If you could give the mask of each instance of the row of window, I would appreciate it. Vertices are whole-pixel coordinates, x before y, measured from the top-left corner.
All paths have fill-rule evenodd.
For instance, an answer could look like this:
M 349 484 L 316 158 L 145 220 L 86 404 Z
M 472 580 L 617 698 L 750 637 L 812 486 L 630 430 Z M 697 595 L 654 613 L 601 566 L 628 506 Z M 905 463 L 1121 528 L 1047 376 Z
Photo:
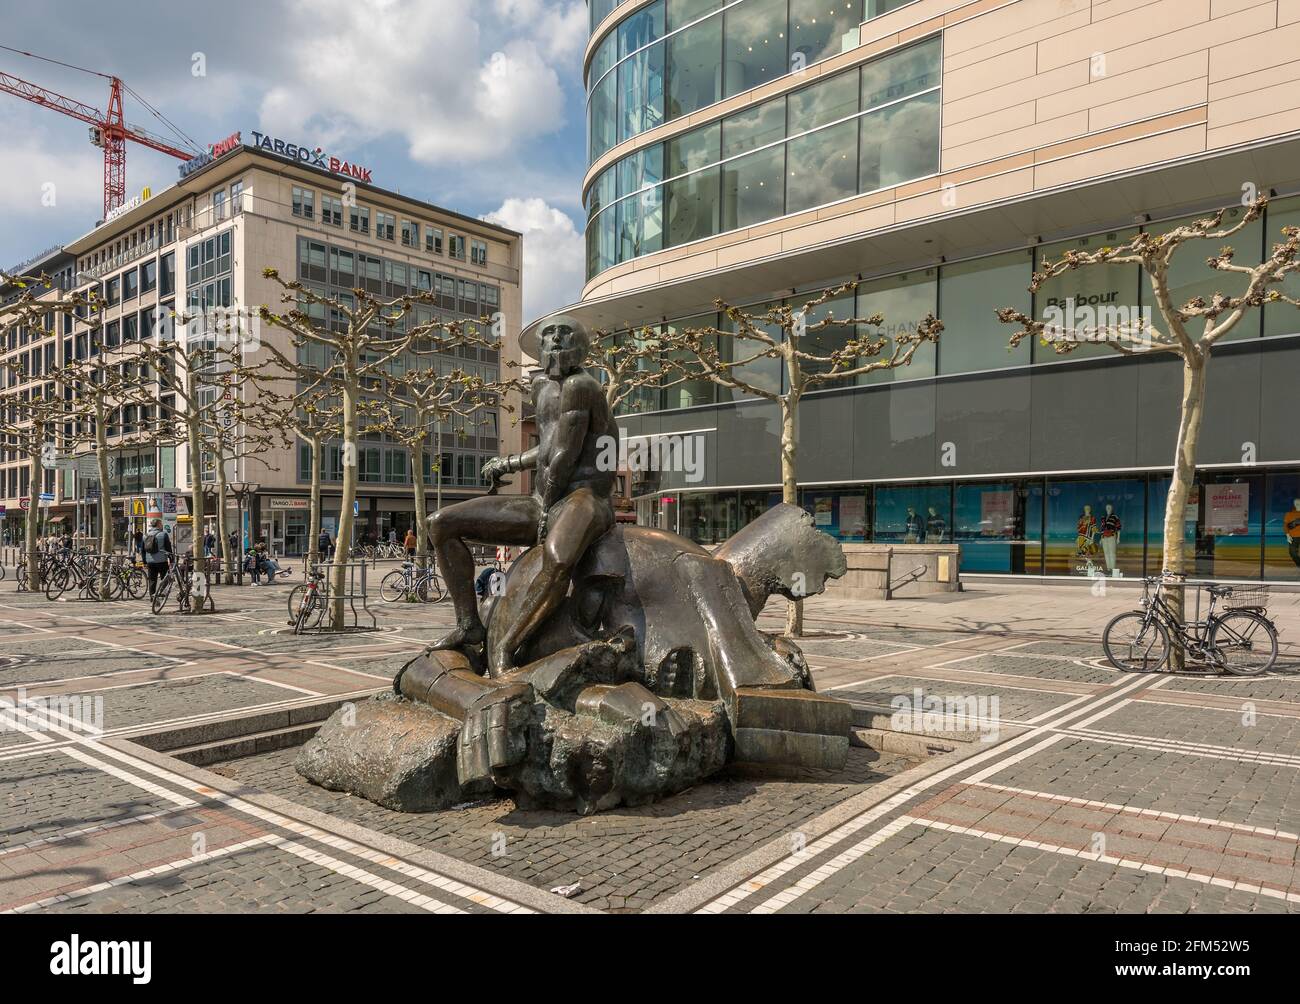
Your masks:
M 453 260 L 465 261 L 468 242 L 470 263 L 481 267 L 487 265 L 488 247 L 485 242 L 453 233 L 444 234 L 443 228 L 404 219 L 400 220 L 392 214 L 377 210 L 373 214 L 374 236 L 378 239 L 399 243 L 410 248 L 420 248 L 422 232 L 424 250 L 430 254 L 441 255 L 445 252 Z M 314 190 L 292 186 L 292 215 L 308 220 L 315 219 L 317 194 Z M 345 207 L 343 201 L 326 193 L 320 193 L 320 219 L 322 223 L 342 229 L 344 223 Z M 347 210 L 348 226 L 352 232 L 364 235 L 371 234 L 372 214 L 370 207 L 354 205 Z
M 637 257 L 936 173 L 939 165 L 941 48 L 939 36 L 867 64 L 824 79 L 791 94 L 778 97 L 631 154 L 604 170 L 588 191 L 587 278 L 614 265 Z
M 169 296 L 175 293 L 175 252 L 170 252 L 160 258 L 154 257 L 105 280 L 95 292 L 97 297 L 101 297 L 107 307 L 117 306 L 157 290 L 160 296 Z
M 379 296 L 400 297 L 423 292 L 436 295 L 439 309 L 476 317 L 498 313 L 501 306 L 500 287 L 445 274 L 300 237 L 298 242 L 299 278 L 305 282 L 326 284 L 338 287 L 343 291 L 359 288 Z
M 481 468 L 496 453 L 474 453 L 442 452 L 440 462 L 435 462 L 429 451 L 425 451 L 423 462 L 423 481 L 426 486 L 437 487 L 440 473 L 443 486 L 470 487 L 478 488 L 489 486 L 481 477 Z M 403 448 L 362 447 L 357 450 L 359 480 L 363 483 L 406 485 L 412 484 L 410 451 Z M 343 477 L 341 452 L 337 443 L 323 446 L 322 481 L 328 483 L 340 483 Z M 311 483 L 311 446 L 300 443 L 298 455 L 298 478 L 300 482 Z
M 1023 478 L 1003 481 L 841 486 L 800 489 L 800 504 L 812 514 L 816 527 L 844 542 L 960 544 L 962 572 L 1124 578 L 1158 574 L 1161 569 L 1165 508 L 1170 482 L 1168 475 L 1152 473 L 1121 477 Z M 1187 509 L 1184 527 L 1186 569 L 1193 578 L 1300 580 L 1300 539 L 1286 530 L 1300 515 L 1300 470 L 1281 469 L 1256 474 L 1199 472 Z M 693 493 L 643 499 L 638 504 L 639 522 L 670 528 L 703 544 L 718 544 L 780 501 L 780 492 L 760 490 Z
M 659 0 L 626 17 L 602 42 L 593 55 L 588 75 L 588 113 L 589 163 L 617 144 L 665 122 L 678 118 L 856 47 L 863 15 L 886 5 L 860 0 Z
M 999 322 L 994 310 L 1007 306 L 1046 321 L 1061 312 L 1097 310 L 1096 305 L 1134 312 L 1162 331 L 1163 323 L 1141 266 L 1112 263 L 1069 272 L 1046 281 L 1035 295 L 1028 291 L 1034 270 L 1072 250 L 1086 251 L 1128 240 L 1138 232 L 1134 228 L 994 255 L 861 283 L 855 294 L 830 301 L 808 318 L 809 326 L 829 315 L 844 319 L 882 313 L 885 324 L 863 334 L 892 336 L 915 331 L 917 323 L 931 312 L 945 323 L 938 343 L 920 346 L 908 368 L 879 370 L 857 378 L 860 385 L 1008 368 L 1044 362 L 1112 356 L 1115 350 L 1101 343 L 1083 343 L 1063 357 L 1051 347 L 1026 338 L 1013 350 L 1008 344 L 1015 327 Z M 1174 257 L 1169 275 L 1171 297 L 1180 306 L 1198 296 L 1209 300 L 1216 291 L 1238 292 L 1238 277 L 1211 269 L 1205 260 L 1220 251 L 1220 241 L 1192 241 Z M 1284 227 L 1300 225 L 1300 196 L 1272 201 L 1263 216 L 1233 237 L 1236 265 L 1258 265 Z M 624 411 L 639 413 L 733 400 L 732 392 L 704 380 L 682 383 L 663 390 L 642 388 L 622 406 Z M 1297 333 L 1297 309 L 1284 301 L 1248 313 L 1224 339 L 1232 341 Z M 746 382 L 775 391 L 788 389 L 781 360 L 764 358 L 736 368 Z M 825 357 L 856 334 L 846 326 L 831 326 L 805 338 L 806 351 Z M 710 314 L 673 321 L 665 327 L 730 327 L 725 318 Z M 723 358 L 746 358 L 758 351 L 758 344 L 729 339 L 719 348 Z M 1300 296 L 1300 278 L 1292 274 L 1279 288 L 1290 296 Z M 1197 216 L 1146 226 L 1157 235 Z M 800 306 L 815 294 L 809 293 L 774 303 Z M 1222 226 L 1231 227 L 1243 210 L 1230 211 Z M 1084 326 L 1100 322 L 1075 317 L 1074 323 Z M 759 313 L 770 305 L 757 303 L 748 309 Z
M 55 353 L 56 341 L 49 341 L 24 353 L 9 358 L 12 365 L 0 366 L 0 389 L 13 388 L 44 375 L 54 375 L 59 366 L 98 356 L 103 348 L 113 348 L 135 341 L 152 341 L 160 319 L 169 318 L 175 306 L 171 301 L 128 313 L 95 329 L 67 335 L 63 340 L 63 355 L 57 359 Z

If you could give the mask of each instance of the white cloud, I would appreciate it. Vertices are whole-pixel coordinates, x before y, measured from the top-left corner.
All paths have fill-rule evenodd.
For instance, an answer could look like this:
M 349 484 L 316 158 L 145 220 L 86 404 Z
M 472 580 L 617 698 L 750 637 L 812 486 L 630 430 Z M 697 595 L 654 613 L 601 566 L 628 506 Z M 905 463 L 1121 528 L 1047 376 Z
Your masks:
M 463 164 L 511 153 L 530 140 L 552 133 L 564 125 L 565 95 L 556 67 L 572 60 L 576 40 L 572 8 L 531 0 L 495 0 L 510 10 L 511 17 L 477 19 L 494 8 L 463 0 L 290 0 L 300 24 L 311 26 L 311 42 L 289 49 L 281 79 L 262 99 L 260 114 L 264 129 L 289 135 L 309 133 L 319 141 L 344 150 L 388 133 L 403 136 L 414 159 L 430 165 Z
M 508 198 L 497 211 L 483 215 L 483 219 L 518 231 L 524 235 L 523 274 L 523 311 L 525 325 L 558 308 L 574 302 L 579 298 L 584 279 L 585 246 L 583 237 L 569 216 L 538 198 Z
M 66 144 L 53 142 L 45 135 L 22 134 L 5 128 L 4 119 L 0 119 L 0 131 L 11 137 L 6 143 L 4 157 L 0 159 L 0 212 L 12 227 L 16 220 L 37 221 L 48 218 L 49 231 L 45 244 L 80 235 L 60 232 L 58 220 L 82 219 L 81 231 L 89 230 L 102 211 L 103 156 L 87 144 L 85 149 L 68 150 Z

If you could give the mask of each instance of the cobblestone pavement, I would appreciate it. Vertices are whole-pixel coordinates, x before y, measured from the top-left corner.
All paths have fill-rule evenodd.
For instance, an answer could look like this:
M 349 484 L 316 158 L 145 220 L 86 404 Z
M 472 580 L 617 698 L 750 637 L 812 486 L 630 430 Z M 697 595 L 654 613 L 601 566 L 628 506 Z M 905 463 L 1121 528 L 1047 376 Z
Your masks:
M 217 589 L 218 613 L 198 618 L 150 615 L 141 603 L 59 602 L 15 592 L 12 579 L 0 586 L 0 699 L 46 700 L 0 732 L 0 911 L 546 912 L 1185 911 L 1282 912 L 1300 909 L 1300 651 L 1288 643 L 1300 621 L 1300 593 L 1274 595 L 1284 648 L 1279 670 L 1261 679 L 1120 674 L 1105 664 L 1097 639 L 1106 620 L 1135 602 L 1134 591 L 980 583 L 961 595 L 863 604 L 823 596 L 808 603 L 806 651 L 820 688 L 854 703 L 859 726 L 948 736 L 952 752 L 928 758 L 915 741 L 901 753 L 854 747 L 845 771 L 776 778 L 731 771 L 661 804 L 588 816 L 520 810 L 504 798 L 425 815 L 400 814 L 306 784 L 292 769 L 294 749 L 281 749 L 200 769 L 145 747 L 151 734 L 355 697 L 377 690 L 450 622 L 447 605 L 377 605 L 377 631 L 295 637 L 286 631 L 288 585 Z M 778 629 L 782 612 L 774 603 L 761 626 Z M 549 890 L 576 885 L 569 898 Z

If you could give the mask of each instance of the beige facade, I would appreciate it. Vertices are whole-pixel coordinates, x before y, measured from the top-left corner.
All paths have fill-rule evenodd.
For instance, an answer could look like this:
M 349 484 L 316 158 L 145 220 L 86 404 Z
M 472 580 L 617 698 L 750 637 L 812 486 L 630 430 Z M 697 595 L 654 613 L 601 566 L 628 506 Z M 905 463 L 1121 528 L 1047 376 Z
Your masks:
M 399 295 L 419 283 L 450 291 L 437 312 L 452 319 L 499 315 L 500 348 L 456 363 L 481 370 L 486 378 L 509 373 L 519 357 L 522 246 L 520 234 L 324 170 L 306 167 L 270 153 L 239 146 L 63 248 L 74 288 L 95 289 L 106 303 L 99 338 L 105 350 L 129 356 L 131 340 L 147 338 L 156 317 L 196 315 L 209 303 L 238 309 L 250 320 L 262 304 L 280 310 L 282 289 L 263 274 L 268 267 L 310 283 L 302 258 L 334 252 L 357 264 L 353 274 L 330 274 L 339 283 L 311 282 L 325 292 L 360 285 L 361 262 L 367 258 L 382 275 L 383 295 Z M 301 446 L 262 451 L 227 468 L 229 480 L 258 483 L 253 536 L 269 536 L 277 550 L 293 552 L 302 535 L 296 519 L 310 484 L 302 475 Z M 129 515 L 132 498 L 191 491 L 185 445 L 145 442 L 138 450 L 150 460 L 126 459 L 132 470 L 153 469 L 119 486 L 115 501 Z M 360 523 L 382 531 L 413 511 L 409 472 L 404 484 L 396 476 L 396 446 L 382 445 L 377 475 L 359 485 Z M 460 468 L 444 474 L 444 496 L 462 498 L 482 490 L 464 474 L 489 454 L 519 449 L 519 433 L 508 414 L 498 414 L 494 437 L 476 431 L 468 440 L 445 431 L 442 447 Z M 18 458 L 0 453 L 0 504 L 17 514 L 22 483 Z M 90 350 L 83 325 L 51 339 L 57 363 Z M 78 497 L 75 478 L 59 474 L 53 512 L 73 514 Z M 287 332 L 262 324 L 256 336 L 293 356 Z M 338 483 L 324 485 L 326 515 L 337 515 Z M 0 341 L 0 356 L 30 353 L 29 346 Z M 136 443 L 124 420 L 113 445 Z M 47 366 L 29 382 L 51 378 Z M 2 390 L 22 394 L 27 382 Z M 137 287 L 127 296 L 125 276 Z
M 583 289 L 583 309 L 595 323 L 614 324 L 693 313 L 719 295 L 734 301 L 760 298 L 783 288 L 920 267 L 944 260 L 1132 223 L 1137 212 L 1156 219 L 1236 201 L 1248 184 L 1289 194 L 1300 189 L 1300 0 L 918 0 L 860 25 L 857 45 L 833 57 L 663 124 L 617 144 L 592 163 L 583 180 L 584 197 L 604 170 L 627 155 L 926 39 L 942 38 L 942 121 L 937 173 L 620 262 L 594 275 Z M 588 62 L 607 34 L 645 3 L 619 5 L 598 27 L 587 48 Z M 1103 198 L 1085 190 L 1109 182 Z

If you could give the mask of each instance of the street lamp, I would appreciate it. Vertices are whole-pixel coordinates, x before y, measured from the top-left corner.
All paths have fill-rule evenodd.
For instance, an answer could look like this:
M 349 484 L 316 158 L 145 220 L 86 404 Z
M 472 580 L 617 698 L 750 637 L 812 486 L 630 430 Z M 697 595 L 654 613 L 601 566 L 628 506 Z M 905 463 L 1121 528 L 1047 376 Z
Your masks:
M 243 513 L 245 501 L 249 499 L 256 494 L 260 487 L 260 483 L 235 481 L 228 484 L 229 489 L 236 499 L 238 517 L 239 561 L 238 565 L 241 582 L 245 558 Z

